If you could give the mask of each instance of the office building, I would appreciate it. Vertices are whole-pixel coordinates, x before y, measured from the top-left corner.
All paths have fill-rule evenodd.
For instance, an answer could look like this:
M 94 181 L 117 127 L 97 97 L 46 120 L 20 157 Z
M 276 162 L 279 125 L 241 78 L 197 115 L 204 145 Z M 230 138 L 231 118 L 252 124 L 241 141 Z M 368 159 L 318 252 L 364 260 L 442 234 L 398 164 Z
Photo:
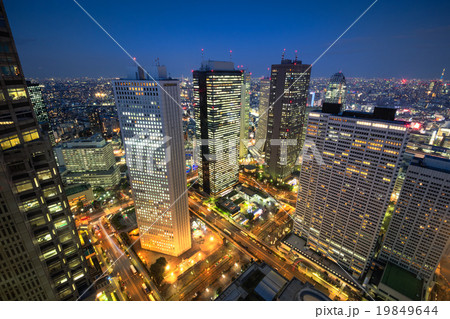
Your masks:
M 33 109 L 36 115 L 37 120 L 42 129 L 43 133 L 47 135 L 50 140 L 52 146 L 56 145 L 55 138 L 50 121 L 47 109 L 42 96 L 42 91 L 41 86 L 37 83 L 33 83 L 27 80 L 27 87 L 31 103 L 32 103 Z
M 65 166 L 65 170 L 62 176 L 63 180 L 67 184 L 87 183 L 94 187 L 112 188 L 120 183 L 120 171 L 116 163 L 113 151 L 113 147 L 111 142 L 106 142 L 99 133 L 90 137 L 84 138 L 80 138 L 64 143 L 55 149 L 61 149 L 61 152 L 57 151 L 54 154 L 62 154 L 64 160 L 58 159 L 60 166 Z
M 259 115 L 257 124 L 255 140 L 255 145 L 260 153 L 264 151 L 265 142 L 267 135 L 267 131 L 268 111 L 269 105 L 270 83 L 270 78 L 262 78 L 260 82 L 260 87 L 259 106 L 258 111 Z
M 336 114 L 324 112 L 325 108 L 321 111 L 313 111 L 309 113 L 299 184 L 299 189 L 294 222 L 294 232 L 307 239 L 307 246 L 335 260 L 355 277 L 359 278 L 364 273 L 374 253 L 375 246 L 399 169 L 406 146 L 408 133 L 408 122 L 394 121 L 395 109 L 376 108 L 374 113 L 346 112 Z
M 244 71 L 243 76 L 243 82 L 241 88 L 241 96 L 240 119 L 240 131 L 239 154 L 239 159 L 243 159 L 247 156 L 248 152 L 249 133 L 249 129 L 250 123 L 249 125 L 250 103 L 250 93 L 251 77 L 249 71 Z
M 215 196 L 231 190 L 239 181 L 239 172 L 238 151 L 240 130 L 241 88 L 243 81 L 243 71 L 235 70 L 233 62 L 208 61 L 203 63 L 200 69 L 193 72 L 194 86 L 194 109 L 196 125 L 196 140 L 197 146 L 199 183 L 204 192 Z
M 180 98 L 179 81 L 167 77 L 165 67 L 159 66 L 158 71 L 157 82 L 147 79 L 141 69 L 135 79 L 114 80 L 114 91 L 118 112 L 122 137 L 126 155 L 126 159 L 135 206 L 142 248 L 174 256 L 178 256 L 191 248 L 191 238 L 187 194 L 187 186 L 184 145 L 182 122 L 182 110 L 179 105 Z
M 265 161 L 267 165 L 266 172 L 274 179 L 282 180 L 289 176 L 293 171 L 301 151 L 303 138 L 302 134 L 305 123 L 305 112 L 309 91 L 309 86 L 311 70 L 311 66 L 296 60 L 288 60 L 283 58 L 280 64 L 272 65 L 269 104 L 267 131 L 267 138 L 265 148 Z
M 450 215 L 450 160 L 429 156 L 422 158 L 415 157 L 406 172 L 402 189 L 385 237 L 379 259 L 382 261 L 392 263 L 411 272 L 428 283 L 432 282 L 433 276 L 443 254 L 450 243 L 450 227 L 449 223 Z
M 92 133 L 103 133 L 104 131 L 103 126 L 103 122 L 101 116 L 101 109 L 97 107 L 93 106 L 89 112 L 88 115 L 90 126 Z
M 50 142 L 40 128 L 29 97 L 26 83 L 2 1 L 0 1 L 0 53 L 1 57 L 0 68 L 2 75 L 0 83 L 0 241 L 0 300 L 75 300 L 88 288 L 89 282 L 83 254 L 67 200 L 55 162 Z
M 346 92 L 346 81 L 345 77 L 342 72 L 338 72 L 333 75 L 330 79 L 326 92 L 325 96 L 324 103 L 334 103 L 341 104 L 345 110 Z

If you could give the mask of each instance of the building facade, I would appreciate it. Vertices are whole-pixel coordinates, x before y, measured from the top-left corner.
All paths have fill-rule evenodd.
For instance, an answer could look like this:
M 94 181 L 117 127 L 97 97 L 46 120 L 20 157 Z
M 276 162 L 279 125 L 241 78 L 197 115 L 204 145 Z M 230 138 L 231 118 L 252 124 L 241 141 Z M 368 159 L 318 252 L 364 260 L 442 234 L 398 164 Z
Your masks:
M 450 243 L 450 227 L 449 223 L 450 213 L 450 160 L 429 156 L 422 158 L 414 158 L 406 172 L 404 183 L 385 237 L 380 255 L 380 260 L 392 263 L 409 271 L 425 281 L 426 283 L 431 281 L 442 256 Z
M 0 68 L 2 75 L 0 79 L 0 179 L 0 300 L 75 300 L 88 288 L 89 283 L 85 261 L 67 200 L 55 162 L 50 142 L 42 132 L 38 123 L 27 91 L 27 87 L 3 4 L 0 0 L 0 50 L 1 62 Z
M 38 83 L 34 83 L 27 81 L 27 87 L 31 102 L 33 106 L 34 111 L 36 115 L 36 118 L 44 133 L 47 134 L 53 147 L 56 143 L 55 142 L 55 138 L 50 121 L 47 109 L 42 96 L 42 91 L 41 87 Z
M 264 148 L 267 135 L 268 110 L 269 106 L 270 84 L 270 78 L 263 78 L 260 82 L 260 87 L 259 106 L 258 111 L 259 115 L 258 120 L 256 131 L 255 141 L 255 145 L 260 153 L 264 151 Z
M 81 138 L 61 144 L 61 152 L 63 156 L 64 164 L 66 170 L 62 177 L 66 184 L 87 183 L 94 187 L 99 187 L 110 188 L 119 184 L 120 180 L 120 171 L 115 160 L 112 143 L 106 142 L 100 134 L 97 134 L 87 138 Z
M 363 274 L 373 256 L 382 221 L 387 209 L 407 141 L 409 123 L 377 118 L 375 114 L 352 112 L 334 114 L 314 111 L 309 114 L 299 185 L 299 189 L 294 222 L 294 232 L 307 239 L 307 244 L 313 249 L 335 259 L 339 264 L 358 278 Z
M 191 238 L 187 194 L 187 186 L 184 145 L 182 125 L 182 110 L 179 106 L 179 84 L 177 80 L 170 79 L 161 72 L 158 82 L 148 80 L 139 72 L 139 79 L 127 79 L 114 81 L 114 90 L 130 179 L 136 210 L 137 221 L 141 238 L 141 246 L 146 249 L 174 256 L 178 256 L 191 248 Z
M 250 94 L 251 76 L 248 71 L 244 71 L 243 76 L 243 82 L 241 88 L 241 97 L 240 120 L 240 132 L 239 155 L 239 159 L 243 159 L 247 156 L 248 152 L 249 129 L 250 123 L 249 125 L 250 103 Z
M 324 103 L 334 103 L 341 104 L 345 109 L 346 93 L 346 89 L 347 89 L 345 77 L 342 72 L 338 72 L 333 75 L 330 79 L 325 96 Z
M 290 175 L 293 171 L 301 151 L 303 138 L 302 134 L 305 123 L 305 112 L 308 96 L 311 70 L 311 66 L 295 60 L 288 60 L 283 58 L 280 64 L 272 65 L 271 74 L 267 131 L 267 137 L 265 149 L 265 161 L 267 165 L 266 172 L 274 179 L 284 179 Z
M 243 81 L 243 71 L 235 70 L 232 62 L 207 61 L 203 64 L 201 69 L 193 72 L 194 84 L 194 106 L 196 126 L 196 140 L 197 146 L 199 183 L 205 192 L 214 196 L 230 190 L 239 182 L 239 170 L 238 153 L 240 129 L 241 95 L 241 88 Z

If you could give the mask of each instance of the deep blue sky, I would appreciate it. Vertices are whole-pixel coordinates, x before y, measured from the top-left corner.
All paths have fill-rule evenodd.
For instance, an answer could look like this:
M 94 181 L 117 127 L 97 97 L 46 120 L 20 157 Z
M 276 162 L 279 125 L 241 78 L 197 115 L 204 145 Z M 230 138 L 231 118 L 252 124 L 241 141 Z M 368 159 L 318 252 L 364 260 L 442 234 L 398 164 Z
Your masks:
M 173 76 L 188 75 L 190 70 L 198 67 L 201 60 L 201 48 L 205 48 L 205 58 L 229 60 L 229 50 L 233 49 L 233 62 L 246 66 L 256 76 L 266 74 L 269 66 L 280 61 L 282 49 L 286 48 L 288 57 L 293 57 L 296 48 L 303 63 L 312 63 L 374 0 L 256 1 L 203 1 L 101 0 L 78 0 L 144 67 L 150 67 L 157 56 Z M 347 77 L 397 77 L 430 79 L 438 77 L 445 66 L 450 76 L 450 1 L 426 0 L 380 0 L 313 68 L 313 77 L 328 76 L 341 69 Z M 70 0 L 4 0 L 5 5 L 26 77 L 124 76 L 131 63 L 128 57 Z

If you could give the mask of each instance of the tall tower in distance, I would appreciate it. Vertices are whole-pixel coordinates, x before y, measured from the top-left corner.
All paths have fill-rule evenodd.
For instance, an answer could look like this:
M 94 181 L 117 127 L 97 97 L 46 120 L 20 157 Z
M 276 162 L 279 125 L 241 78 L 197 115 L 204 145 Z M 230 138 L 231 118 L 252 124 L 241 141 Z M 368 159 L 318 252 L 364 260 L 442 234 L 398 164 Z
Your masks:
M 307 244 L 314 250 L 330 256 L 357 278 L 362 276 L 374 254 L 375 245 L 379 235 L 382 221 L 387 210 L 407 142 L 408 132 L 408 122 L 394 121 L 395 109 L 375 108 L 374 113 L 364 113 L 358 112 L 328 113 L 324 110 L 310 112 L 307 125 L 304 154 L 299 181 L 299 189 L 294 222 L 294 233 L 307 238 Z
M 135 203 L 136 213 L 140 236 L 140 242 L 142 248 L 174 256 L 178 256 L 191 248 L 191 237 L 187 195 L 187 184 L 185 166 L 184 144 L 182 124 L 182 110 L 180 106 L 179 82 L 174 79 L 168 78 L 165 67 L 159 65 L 157 81 L 147 80 L 142 69 L 136 72 L 136 78 L 119 80 L 114 81 L 114 92 L 118 113 L 121 131 L 126 154 L 126 162 L 129 170 L 130 182 Z
M 380 260 L 392 263 L 411 272 L 420 278 L 426 283 L 430 283 L 443 254 L 450 243 L 450 160 L 426 155 L 424 158 L 414 158 L 407 170 L 404 183 L 385 237 L 380 255 Z
M 241 100 L 240 123 L 240 132 L 239 155 L 239 159 L 243 159 L 247 156 L 248 152 L 248 145 L 247 145 L 249 137 L 249 124 L 250 102 L 250 94 L 251 76 L 248 71 L 244 71 L 243 76 L 243 83 L 241 89 Z
M 267 137 L 265 149 L 265 161 L 267 165 L 266 172 L 274 179 L 283 180 L 292 173 L 301 151 L 303 138 L 302 133 L 305 122 L 305 114 L 308 96 L 311 70 L 311 66 L 296 60 L 288 60 L 283 58 L 280 64 L 272 65 L 267 130 Z
M 40 128 L 29 97 L 26 83 L 2 1 L 0 1 L 0 54 L 1 58 L 0 101 L 0 186 L 0 240 L 1 244 L 0 255 L 0 300 L 75 300 L 89 287 L 84 256 L 72 216 L 55 161 L 50 142 Z
M 346 85 L 346 81 L 345 77 L 342 72 L 338 72 L 333 75 L 330 79 L 325 96 L 324 103 L 341 104 L 345 110 L 346 92 L 347 87 Z
M 193 72 L 194 92 L 194 109 L 196 124 L 196 135 L 199 166 L 199 182 L 204 192 L 215 196 L 229 191 L 239 182 L 239 170 L 238 153 L 240 129 L 241 89 L 243 81 L 243 70 L 235 70 L 233 62 L 208 61 L 203 63 L 200 69 Z
M 260 81 L 260 87 L 259 106 L 258 110 L 259 116 L 256 131 L 255 141 L 259 152 L 263 152 L 266 138 L 267 136 L 267 131 L 268 111 L 269 105 L 270 83 L 270 78 L 262 78 Z
M 55 139 L 51 125 L 47 109 L 43 99 L 41 87 L 38 83 L 33 83 L 27 80 L 27 85 L 28 91 L 33 108 L 38 122 L 41 127 L 43 132 L 48 135 L 52 146 L 55 146 Z

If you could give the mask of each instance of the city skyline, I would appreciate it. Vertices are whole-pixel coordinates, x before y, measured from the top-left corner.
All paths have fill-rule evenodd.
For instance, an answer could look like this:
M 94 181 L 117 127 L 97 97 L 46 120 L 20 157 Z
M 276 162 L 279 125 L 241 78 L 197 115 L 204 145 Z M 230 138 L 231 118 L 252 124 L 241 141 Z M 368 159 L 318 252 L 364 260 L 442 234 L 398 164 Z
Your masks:
M 292 18 L 292 22 L 284 23 L 282 17 L 273 17 L 269 24 L 263 18 L 278 8 L 266 2 L 257 5 L 232 3 L 225 7 L 213 4 L 205 22 L 212 26 L 201 39 L 193 34 L 183 38 L 184 29 L 197 25 L 196 16 L 203 9 L 197 5 L 174 4 L 180 10 L 172 10 L 172 4 L 156 4 L 154 8 L 139 2 L 134 3 L 142 9 L 138 14 L 132 9 L 134 5 L 121 6 L 119 2 L 109 6 L 101 2 L 93 4 L 81 2 L 88 11 L 146 68 L 150 68 L 156 58 L 162 59 L 167 64 L 171 63 L 172 77 L 188 76 L 201 59 L 203 48 L 205 58 L 230 59 L 229 51 L 233 49 L 232 60 L 248 69 L 256 76 L 268 75 L 267 69 L 273 61 L 279 60 L 283 49 L 287 50 L 286 58 L 293 58 L 295 49 L 299 51 L 299 58 L 304 61 L 313 62 L 372 2 L 348 1 L 342 6 L 329 1 L 322 3 L 286 3 L 286 7 L 298 5 L 307 14 L 300 22 L 284 9 L 287 19 Z M 450 3 L 424 3 L 420 1 L 396 1 L 395 3 L 380 1 L 314 66 L 312 77 L 327 77 L 340 70 L 345 70 L 346 77 L 383 78 L 390 77 L 432 79 L 437 78 L 443 68 L 448 67 L 446 58 L 450 52 L 449 27 L 444 13 L 448 11 Z M 10 17 L 19 51 L 28 77 L 48 78 L 56 75 L 62 77 L 112 77 L 121 76 L 126 66 L 131 64 L 127 57 L 72 1 L 54 2 L 44 7 L 28 0 L 29 11 L 24 12 L 17 1 L 4 1 Z M 153 21 L 139 19 L 146 10 L 158 10 Z M 149 32 L 155 37 L 148 41 L 141 41 L 144 32 Z M 25 19 L 36 28 L 27 28 L 25 24 L 15 23 L 21 19 Z M 160 21 L 168 16 L 172 17 L 170 25 Z M 236 17 L 241 15 L 249 18 L 239 22 Z M 116 27 L 115 20 L 121 21 L 124 26 Z M 240 30 L 255 30 L 250 35 Z M 379 24 L 379 16 L 383 16 L 383 25 Z M 38 23 L 43 19 L 47 20 L 46 24 Z M 140 28 L 136 27 L 136 21 L 140 21 Z M 134 30 L 131 35 L 127 30 Z M 50 42 L 48 38 L 56 39 Z M 83 37 L 76 36 L 83 33 Z
M 450 299 L 450 81 L 445 80 L 445 66 L 434 70 L 447 56 L 446 14 L 439 13 L 450 5 L 401 0 L 393 3 L 380 0 L 323 2 L 196 4 L 135 2 L 71 0 L 64 2 L 53 0 L 38 4 L 30 1 L 20 18 L 15 13 L 23 8 L 10 0 L 0 0 L 0 215 L 0 300 L 126 301 L 377 301 L 377 315 L 440 315 L 446 308 L 432 303 Z M 407 64 L 409 73 L 436 74 L 432 80 L 351 77 L 353 72 L 400 73 Z M 117 77 L 48 79 L 36 80 L 32 72 L 52 74 L 114 72 Z M 428 301 L 426 305 L 413 306 L 383 305 L 383 301 Z M 281 49 L 277 58 L 271 55 L 283 40 L 309 48 Z M 370 312 L 368 303 L 334 315 L 356 317 L 354 309 Z M 330 314 L 328 303 L 315 308 L 315 318 Z M 198 56 L 190 55 L 201 40 L 211 44 L 210 49 L 201 48 Z M 20 41 L 31 29 L 37 41 Z M 422 40 L 416 31 L 425 28 L 431 31 Z M 235 43 L 239 50 L 228 49 L 222 52 L 227 43 Z M 188 67 L 187 77 L 175 75 Z M 21 19 L 17 27 L 9 24 L 13 19 Z M 27 65 L 23 67 L 19 55 L 24 55 Z M 16 47 L 15 30 L 22 46 Z M 311 318 L 314 307 L 304 311 Z M 335 33 L 327 43 L 329 32 Z

